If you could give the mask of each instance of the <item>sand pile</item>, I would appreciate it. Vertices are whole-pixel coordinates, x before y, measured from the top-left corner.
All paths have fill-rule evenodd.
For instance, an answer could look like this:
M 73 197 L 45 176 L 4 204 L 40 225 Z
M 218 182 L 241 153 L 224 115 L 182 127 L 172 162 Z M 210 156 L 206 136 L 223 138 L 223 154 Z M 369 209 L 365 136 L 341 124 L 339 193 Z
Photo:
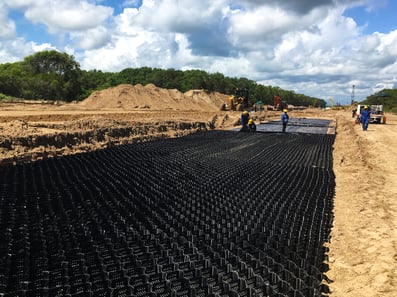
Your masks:
M 228 95 L 214 92 L 208 92 L 204 90 L 193 90 L 183 93 L 175 89 L 167 89 L 159 88 L 152 84 L 144 86 L 140 84 L 135 85 L 123 84 L 112 88 L 94 92 L 86 99 L 78 104 L 90 109 L 112 109 L 135 110 L 139 109 L 144 110 L 167 110 L 198 111 L 217 111 L 222 103 L 228 101 Z

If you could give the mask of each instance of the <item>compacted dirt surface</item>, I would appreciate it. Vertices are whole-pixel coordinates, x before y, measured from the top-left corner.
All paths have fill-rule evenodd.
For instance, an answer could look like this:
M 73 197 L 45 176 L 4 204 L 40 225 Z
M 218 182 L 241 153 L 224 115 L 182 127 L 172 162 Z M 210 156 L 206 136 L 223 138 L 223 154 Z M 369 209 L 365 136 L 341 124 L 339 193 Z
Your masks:
M 229 99 L 227 95 L 196 90 L 181 93 L 176 90 L 166 90 L 158 88 L 153 85 L 141 86 L 122 85 L 117 87 L 93 93 L 90 97 L 79 103 L 54 103 L 40 102 L 0 103 L 0 166 L 9 166 L 22 162 L 30 162 L 56 156 L 90 151 L 122 144 L 146 141 L 160 137 L 179 137 L 198 131 L 214 129 L 238 129 L 240 112 L 234 111 L 220 111 L 218 107 Z M 359 297 L 364 296 L 379 297 L 383 296 L 392 297 L 397 296 L 397 122 L 397 116 L 387 113 L 387 124 L 370 124 L 368 131 L 362 131 L 360 126 L 355 124 L 349 109 L 327 110 L 307 109 L 302 111 L 290 111 L 290 118 L 318 118 L 335 120 L 336 126 L 336 140 L 334 144 L 334 171 L 336 175 L 336 193 L 334 207 L 334 224 L 329 245 L 329 270 L 324 281 L 328 282 L 331 297 Z M 273 111 L 259 111 L 251 113 L 257 124 L 279 118 L 281 113 Z
M 387 114 L 388 124 L 370 124 L 368 131 L 362 131 L 358 125 L 353 125 L 349 113 L 340 111 L 334 114 L 338 123 L 336 141 L 334 147 L 334 169 L 336 176 L 336 193 L 334 211 L 334 225 L 331 238 L 329 259 L 331 268 L 328 275 L 334 282 L 329 285 L 332 291 L 331 296 L 397 296 L 397 147 L 397 116 Z

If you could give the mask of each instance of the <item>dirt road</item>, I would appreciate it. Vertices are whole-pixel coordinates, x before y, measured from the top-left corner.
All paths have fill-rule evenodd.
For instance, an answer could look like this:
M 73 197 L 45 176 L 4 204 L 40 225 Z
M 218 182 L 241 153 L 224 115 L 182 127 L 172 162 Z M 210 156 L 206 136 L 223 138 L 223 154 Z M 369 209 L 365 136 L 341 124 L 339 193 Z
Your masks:
M 388 297 L 397 296 L 397 165 L 397 117 L 389 114 L 387 125 L 370 124 L 368 131 L 362 131 L 360 125 L 353 125 L 349 112 L 339 112 L 336 116 L 338 125 L 334 153 L 334 170 L 336 174 L 336 180 L 335 215 L 329 254 L 330 265 L 329 278 L 334 281 L 330 285 L 333 297 L 360 297 L 364 296 L 379 297 Z

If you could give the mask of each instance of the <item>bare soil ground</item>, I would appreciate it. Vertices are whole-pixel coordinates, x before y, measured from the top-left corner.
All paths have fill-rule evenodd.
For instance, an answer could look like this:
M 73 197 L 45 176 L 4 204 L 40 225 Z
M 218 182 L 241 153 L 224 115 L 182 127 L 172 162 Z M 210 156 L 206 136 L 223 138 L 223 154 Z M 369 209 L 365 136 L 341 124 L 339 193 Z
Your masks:
M 201 130 L 216 129 L 230 129 L 239 125 L 240 112 L 230 111 L 219 111 L 219 107 L 229 96 L 216 93 L 209 93 L 198 90 L 181 93 L 175 90 L 166 90 L 157 88 L 153 85 L 141 86 L 122 85 L 114 88 L 94 93 L 81 103 L 60 104 L 4 103 L 0 105 L 0 161 L 3 165 L 25 161 L 34 161 L 42 158 L 88 151 L 123 144 L 149 140 L 159 137 L 177 137 Z M 334 169 L 336 176 L 336 192 L 334 210 L 334 224 L 329 245 L 329 271 L 326 276 L 331 280 L 330 287 L 332 297 L 397 297 L 397 199 L 397 116 L 388 114 L 386 125 L 370 124 L 368 131 L 362 131 L 359 125 L 354 125 L 350 110 L 327 110 L 309 109 L 302 111 L 290 111 L 290 118 L 322 118 L 335 120 L 337 124 L 334 148 Z M 280 117 L 278 112 L 260 111 L 252 114 L 257 123 Z
M 393 115 L 387 115 L 388 123 L 384 125 L 380 124 L 370 124 L 368 131 L 362 131 L 359 125 L 352 125 L 351 113 L 345 112 L 339 112 L 335 114 L 338 125 L 336 140 L 334 148 L 334 169 L 336 176 L 336 193 L 334 211 L 335 216 L 329 255 L 330 269 L 328 276 L 335 282 L 330 285 L 332 292 L 331 296 L 346 296 L 353 297 L 369 296 L 376 297 L 397 296 L 397 149 L 397 117 Z

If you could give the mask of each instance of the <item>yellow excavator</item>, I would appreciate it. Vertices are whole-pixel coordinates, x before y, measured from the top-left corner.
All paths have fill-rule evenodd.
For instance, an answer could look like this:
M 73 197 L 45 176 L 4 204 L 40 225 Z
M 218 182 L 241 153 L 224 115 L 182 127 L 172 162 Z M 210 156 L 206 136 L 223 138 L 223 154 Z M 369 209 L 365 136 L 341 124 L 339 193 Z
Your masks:
M 229 97 L 229 101 L 227 104 L 223 103 L 219 109 L 223 111 L 228 110 L 232 110 L 241 111 L 247 108 L 248 108 L 249 104 L 248 97 L 249 99 L 249 90 L 245 88 L 237 88 L 232 96 Z

